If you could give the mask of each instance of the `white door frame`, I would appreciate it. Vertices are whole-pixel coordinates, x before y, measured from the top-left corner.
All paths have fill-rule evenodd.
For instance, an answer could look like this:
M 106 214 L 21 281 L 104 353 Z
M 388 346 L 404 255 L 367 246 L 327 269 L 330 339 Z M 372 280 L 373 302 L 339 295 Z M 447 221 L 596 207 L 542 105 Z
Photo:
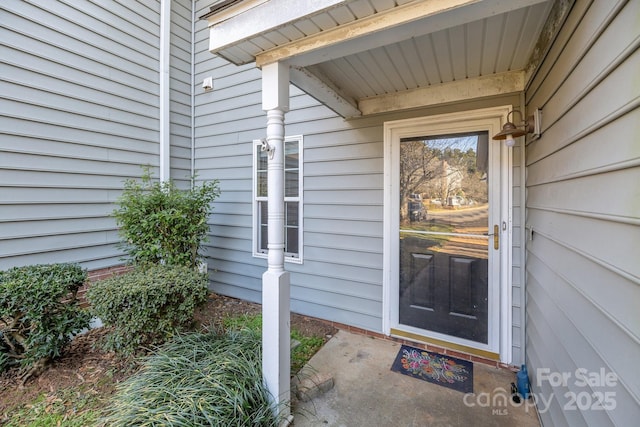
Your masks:
M 389 336 L 394 329 L 497 354 L 503 363 L 510 363 L 512 356 L 512 211 L 512 150 L 500 141 L 493 141 L 490 137 L 500 131 L 513 106 L 503 106 L 387 122 L 384 125 L 384 234 L 383 281 L 383 332 Z M 483 344 L 399 324 L 399 285 L 398 281 L 399 263 L 398 255 L 399 203 L 399 189 L 397 183 L 399 174 L 399 143 L 401 138 L 420 135 L 437 135 L 478 131 L 487 131 L 489 135 L 489 164 L 500 168 L 490 168 L 490 191 L 493 195 L 492 202 L 489 207 L 490 233 L 495 223 L 499 225 L 500 240 L 499 253 L 493 256 L 500 261 L 489 264 L 488 312 L 488 344 Z M 488 251 L 494 251 L 491 237 Z

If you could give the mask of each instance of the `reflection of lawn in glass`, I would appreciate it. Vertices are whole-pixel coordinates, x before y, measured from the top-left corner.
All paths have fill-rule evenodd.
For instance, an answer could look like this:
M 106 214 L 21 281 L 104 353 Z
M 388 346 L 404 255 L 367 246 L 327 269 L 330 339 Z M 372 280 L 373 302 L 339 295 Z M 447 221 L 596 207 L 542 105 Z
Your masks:
M 411 223 L 407 222 L 402 224 L 400 228 L 403 230 L 409 230 L 421 232 L 442 233 L 451 233 L 455 232 L 454 227 L 450 225 L 440 224 L 435 224 L 427 222 L 419 222 Z M 408 234 L 401 231 L 401 239 L 403 234 Z M 434 236 L 430 236 L 429 238 L 436 237 Z M 419 233 L 414 235 L 419 236 Z
M 459 235 L 461 229 L 450 226 L 423 223 L 421 224 L 405 224 L 400 233 L 400 238 L 401 252 L 410 253 L 424 253 L 424 251 L 429 251 L 433 253 L 444 253 L 478 259 L 488 259 L 488 236 Z M 482 232 L 487 230 L 483 227 Z
M 405 231 L 401 231 L 400 234 L 401 245 L 407 246 L 405 245 L 409 243 L 415 248 L 420 247 L 436 251 L 452 238 L 452 236 L 444 234 L 425 234 L 413 233 Z M 450 233 L 454 231 L 453 227 L 439 224 L 420 223 L 412 224 L 407 223 L 402 226 L 402 230 L 409 230 L 422 232 L 439 233 Z

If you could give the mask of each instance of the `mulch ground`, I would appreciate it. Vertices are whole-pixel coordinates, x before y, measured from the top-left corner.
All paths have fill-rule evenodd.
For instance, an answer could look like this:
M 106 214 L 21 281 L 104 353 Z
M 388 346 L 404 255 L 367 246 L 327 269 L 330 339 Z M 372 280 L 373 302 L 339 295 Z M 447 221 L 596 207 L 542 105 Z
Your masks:
M 109 398 L 115 391 L 116 385 L 134 373 L 138 367 L 134 360 L 120 358 L 113 353 L 101 351 L 96 344 L 105 333 L 104 328 L 99 328 L 75 338 L 62 357 L 50 363 L 40 375 L 30 379 L 23 385 L 14 370 L 0 374 L 0 425 L 8 419 L 8 413 L 18 408 L 23 408 L 31 403 L 39 396 L 44 396 L 45 401 L 60 401 L 61 391 L 72 389 L 78 394 L 93 395 L 97 396 L 106 404 Z M 215 294 L 211 294 L 207 304 L 198 310 L 195 316 L 196 324 L 200 327 L 221 328 L 223 318 L 261 313 L 261 305 Z M 296 329 L 304 335 L 324 337 L 325 341 L 338 331 L 333 326 L 320 320 L 291 313 L 291 327 Z

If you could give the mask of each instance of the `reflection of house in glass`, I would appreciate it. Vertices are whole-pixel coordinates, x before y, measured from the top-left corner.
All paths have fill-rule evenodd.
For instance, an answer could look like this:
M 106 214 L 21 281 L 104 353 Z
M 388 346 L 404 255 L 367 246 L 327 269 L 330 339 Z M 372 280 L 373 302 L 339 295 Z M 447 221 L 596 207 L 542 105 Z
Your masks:
M 447 160 L 441 160 L 440 172 L 436 178 L 435 178 L 438 197 L 440 199 L 443 206 L 456 207 L 460 206 L 462 197 L 463 172 L 457 167 L 451 166 Z
M 488 136 L 485 132 L 468 135 L 458 135 L 448 138 L 421 138 L 422 151 L 428 152 L 429 156 L 422 156 L 422 169 L 413 167 L 413 171 L 422 179 L 420 187 L 413 189 L 429 201 L 430 208 L 459 208 L 463 206 L 470 206 L 487 203 L 486 169 Z M 413 183 L 421 181 L 414 179 Z M 404 158 L 410 157 L 406 153 Z

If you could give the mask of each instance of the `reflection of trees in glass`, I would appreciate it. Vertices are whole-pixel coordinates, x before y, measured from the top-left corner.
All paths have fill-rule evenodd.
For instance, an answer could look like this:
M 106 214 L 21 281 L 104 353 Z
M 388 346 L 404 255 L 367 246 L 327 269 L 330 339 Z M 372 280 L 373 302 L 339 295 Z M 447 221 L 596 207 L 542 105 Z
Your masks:
M 424 200 L 436 200 L 445 207 L 453 198 L 465 204 L 481 204 L 487 202 L 487 192 L 486 173 L 478 167 L 477 154 L 478 139 L 477 135 L 459 137 L 432 139 L 421 137 L 402 140 L 400 150 L 400 180 L 401 220 L 406 220 L 408 214 L 407 210 L 408 202 L 412 195 L 420 194 Z
M 402 141 L 400 149 L 400 180 L 401 220 L 405 220 L 408 215 L 408 202 L 411 194 L 421 194 L 426 185 L 435 178 L 440 153 L 430 147 L 422 141 L 418 140 L 411 141 Z

